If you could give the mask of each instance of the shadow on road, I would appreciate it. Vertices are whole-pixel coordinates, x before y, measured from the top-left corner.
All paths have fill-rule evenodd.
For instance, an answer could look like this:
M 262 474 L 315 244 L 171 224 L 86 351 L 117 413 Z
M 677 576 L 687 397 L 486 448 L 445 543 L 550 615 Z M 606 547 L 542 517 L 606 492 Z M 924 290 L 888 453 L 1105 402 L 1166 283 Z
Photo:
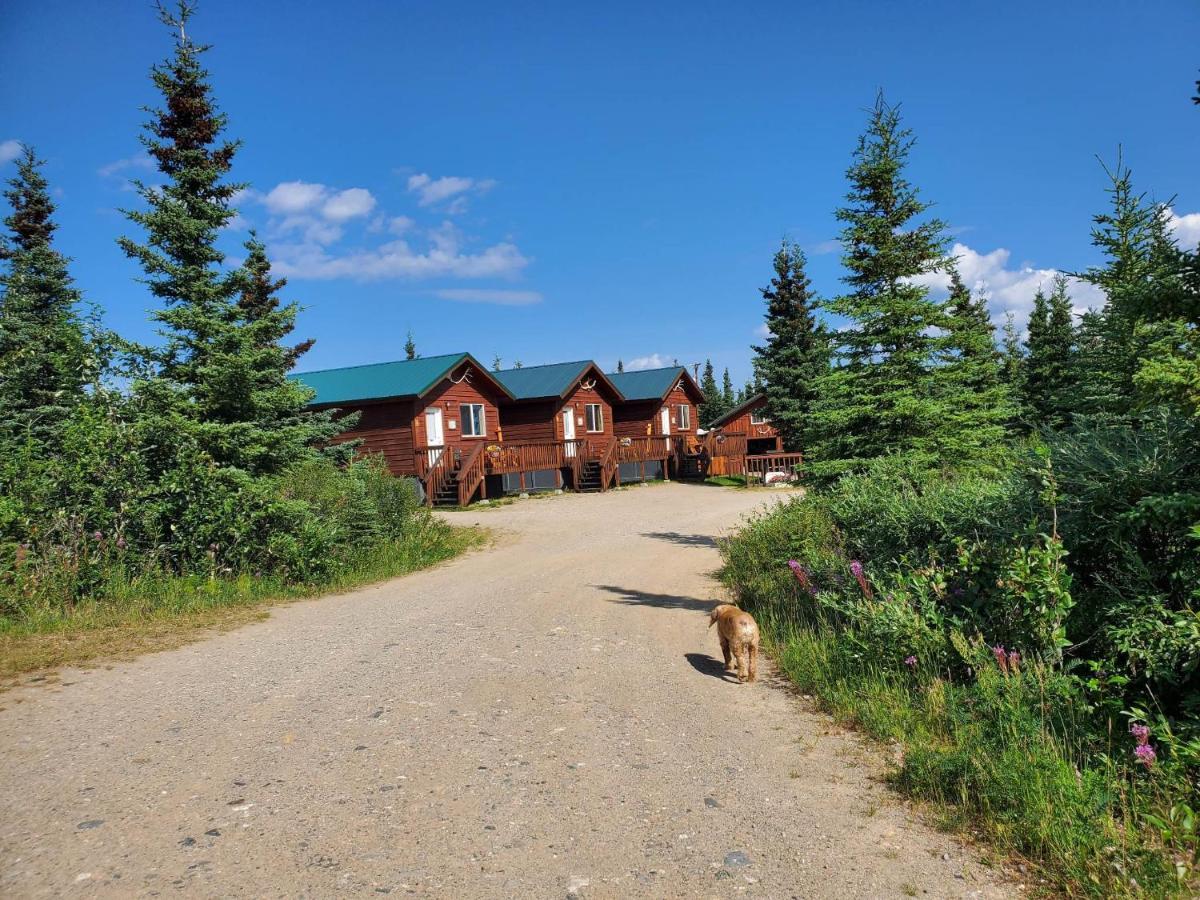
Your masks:
M 683 546 L 715 548 L 718 546 L 716 539 L 708 535 L 692 534 L 685 534 L 677 532 L 643 532 L 641 536 L 672 543 Z
M 620 596 L 612 601 L 633 605 L 645 605 L 668 609 L 682 609 L 707 612 L 719 601 L 713 600 L 704 600 L 696 598 L 683 596 L 651 593 L 610 585 L 594 585 L 599 589 Z
M 722 661 L 706 654 L 691 652 L 684 654 L 689 664 L 700 673 L 724 680 L 737 681 L 733 676 L 728 676 L 724 670 Z

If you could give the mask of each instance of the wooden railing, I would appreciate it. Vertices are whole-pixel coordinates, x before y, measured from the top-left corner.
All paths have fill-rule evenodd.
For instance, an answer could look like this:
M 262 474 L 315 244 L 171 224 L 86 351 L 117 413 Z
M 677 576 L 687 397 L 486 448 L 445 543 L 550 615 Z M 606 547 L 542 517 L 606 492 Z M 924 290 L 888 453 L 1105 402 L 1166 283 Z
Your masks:
M 422 448 L 414 451 L 415 464 L 417 475 L 424 485 L 427 505 L 432 506 L 437 494 L 445 484 L 453 472 L 454 462 L 454 453 L 452 448 Z
M 618 450 L 620 443 L 616 437 L 611 437 L 599 454 L 600 479 L 601 491 L 606 491 L 612 486 L 620 486 L 619 463 Z
M 802 463 L 802 454 L 796 453 L 772 453 L 745 457 L 746 486 L 750 486 L 755 477 L 762 483 L 766 485 L 768 474 L 774 472 L 783 472 L 794 478 L 798 475 L 797 471 Z
M 457 478 L 458 498 L 458 506 L 463 507 L 467 506 L 475 492 L 483 481 L 486 473 L 485 466 L 486 456 L 484 452 L 485 445 L 481 442 L 474 445 L 467 455 L 463 458 L 458 470 Z
M 643 436 L 641 437 L 627 437 L 617 439 L 617 456 L 618 462 L 638 462 L 665 459 L 671 456 L 673 451 L 671 438 L 667 436 Z
M 522 442 L 518 443 L 498 442 L 488 443 L 484 450 L 487 472 L 493 474 L 538 471 L 573 466 L 586 451 L 586 441 L 578 439 L 571 441 Z
M 710 457 L 727 456 L 747 456 L 748 442 L 748 436 L 744 433 L 711 432 L 705 435 L 703 447 Z

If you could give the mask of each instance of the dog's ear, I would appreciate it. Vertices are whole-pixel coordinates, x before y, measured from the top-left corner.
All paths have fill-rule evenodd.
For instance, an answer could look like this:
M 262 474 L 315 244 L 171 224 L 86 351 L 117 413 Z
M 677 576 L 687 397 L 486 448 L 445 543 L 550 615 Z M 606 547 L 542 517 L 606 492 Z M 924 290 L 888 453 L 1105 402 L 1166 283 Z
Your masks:
M 719 617 L 720 611 L 723 605 L 719 605 L 710 611 L 710 623 L 708 627 L 711 628 L 717 621 Z

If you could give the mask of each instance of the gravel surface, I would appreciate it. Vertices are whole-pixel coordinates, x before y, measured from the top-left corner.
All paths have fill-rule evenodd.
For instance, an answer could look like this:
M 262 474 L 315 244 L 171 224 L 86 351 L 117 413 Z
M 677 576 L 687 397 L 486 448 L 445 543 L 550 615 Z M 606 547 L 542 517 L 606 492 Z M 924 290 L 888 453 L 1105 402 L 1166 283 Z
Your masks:
M 436 897 L 1002 897 L 1017 892 L 952 839 L 921 823 L 879 783 L 879 757 L 782 686 L 765 658 L 759 684 L 741 685 L 722 676 L 717 638 L 706 630 L 706 611 L 721 594 L 711 575 L 719 560 L 714 539 L 773 494 L 674 484 L 590 496 L 558 496 L 447 517 L 497 529 L 496 545 L 428 571 L 355 592 L 278 608 L 264 621 L 178 649 L 98 669 L 65 671 L 59 686 L 19 688 L 0 697 L 0 895 L 335 897 L 392 893 Z

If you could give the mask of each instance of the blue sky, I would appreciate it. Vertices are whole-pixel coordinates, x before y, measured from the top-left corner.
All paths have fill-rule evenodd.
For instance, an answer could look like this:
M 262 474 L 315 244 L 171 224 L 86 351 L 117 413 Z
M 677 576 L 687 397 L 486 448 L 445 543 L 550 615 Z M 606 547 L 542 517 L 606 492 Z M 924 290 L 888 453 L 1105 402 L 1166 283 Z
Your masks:
M 1189 102 L 1200 63 L 1200 6 L 1193 2 L 827 3 L 298 3 L 203 0 L 191 33 L 214 46 L 206 60 L 232 135 L 245 140 L 234 174 L 254 187 L 240 202 L 239 227 L 256 226 L 290 280 L 287 296 L 305 306 L 298 332 L 318 339 L 302 369 L 398 358 L 408 329 L 425 355 L 461 350 L 532 364 L 591 357 L 603 364 L 712 361 L 745 379 L 773 251 L 787 235 L 809 250 L 814 286 L 828 296 L 840 288 L 834 212 L 845 190 L 844 173 L 872 97 L 882 87 L 918 135 L 910 175 L 953 228 L 966 277 L 991 295 L 994 311 L 1024 311 L 1038 282 L 1091 264 L 1090 218 L 1106 200 L 1097 154 L 1112 161 L 1120 144 L 1141 188 L 1175 201 L 1177 234 L 1189 243 L 1200 239 L 1200 111 Z M 58 195 L 61 243 L 81 287 L 122 334 L 147 340 L 150 298 L 114 242 L 119 234 L 136 234 L 116 210 L 136 202 L 127 179 L 149 177 L 136 139 L 144 105 L 156 102 L 147 69 L 169 51 L 169 38 L 145 4 L 8 0 L 0 25 L 0 160 L 18 139 L 35 144 Z M 245 231 L 225 235 L 234 256 Z

